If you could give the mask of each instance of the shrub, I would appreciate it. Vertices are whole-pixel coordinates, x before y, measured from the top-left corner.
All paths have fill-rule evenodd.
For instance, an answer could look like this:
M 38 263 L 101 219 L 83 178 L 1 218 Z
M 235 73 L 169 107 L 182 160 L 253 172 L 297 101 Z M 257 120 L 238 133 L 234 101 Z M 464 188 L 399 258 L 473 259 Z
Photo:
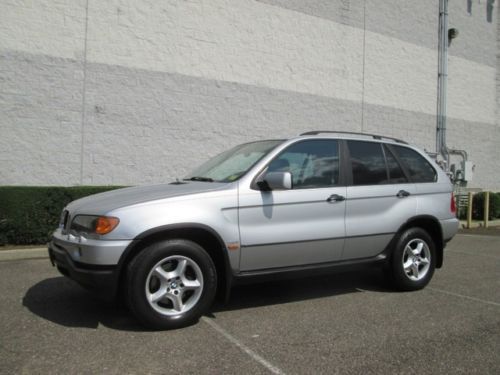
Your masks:
M 473 211 L 472 215 L 474 220 L 482 220 L 484 217 L 484 207 L 485 193 L 481 192 L 474 195 L 473 200 Z M 500 217 L 500 193 L 496 193 L 490 192 L 489 199 L 489 215 L 488 219 L 492 220 Z
M 463 205 L 459 207 L 458 206 L 458 211 L 457 216 L 459 220 L 467 220 L 467 205 Z
M 56 187 L 11 186 L 0 186 L 0 245 L 10 244 L 23 245 L 48 243 L 52 232 L 57 228 L 62 209 L 71 201 L 90 195 L 119 188 L 121 186 L 92 186 Z

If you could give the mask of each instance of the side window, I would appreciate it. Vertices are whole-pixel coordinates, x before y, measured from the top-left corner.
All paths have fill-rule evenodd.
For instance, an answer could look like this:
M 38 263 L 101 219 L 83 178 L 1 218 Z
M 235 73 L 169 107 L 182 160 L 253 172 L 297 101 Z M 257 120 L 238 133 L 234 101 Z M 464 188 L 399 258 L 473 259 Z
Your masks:
M 389 174 L 389 183 L 392 184 L 404 183 L 408 182 L 408 181 L 404 173 L 396 159 L 388 148 L 384 146 L 384 151 L 386 158 Z
M 412 181 L 418 183 L 431 182 L 435 182 L 437 179 L 437 174 L 435 170 L 431 165 L 425 158 L 415 151 L 409 148 L 400 146 L 392 146 L 401 161 L 408 172 Z
M 293 189 L 318 188 L 336 186 L 339 182 L 339 149 L 337 140 L 310 140 L 296 143 L 290 146 L 286 149 L 275 159 L 269 165 L 268 172 L 285 171 L 292 172 Z
M 359 141 L 347 141 L 352 169 L 353 185 L 370 185 L 383 184 L 388 182 L 387 170 L 381 144 L 373 142 Z

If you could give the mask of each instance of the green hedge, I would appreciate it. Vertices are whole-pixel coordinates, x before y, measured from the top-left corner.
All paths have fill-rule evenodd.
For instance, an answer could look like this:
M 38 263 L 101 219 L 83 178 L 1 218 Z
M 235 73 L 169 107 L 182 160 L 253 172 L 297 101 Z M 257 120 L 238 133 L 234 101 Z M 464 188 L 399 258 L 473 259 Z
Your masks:
M 473 200 L 473 210 L 472 215 L 475 220 L 484 220 L 484 208 L 485 194 L 482 192 L 474 195 Z M 500 217 L 500 193 L 496 193 L 490 192 L 489 199 L 489 214 L 487 219 L 492 220 Z
M 473 203 L 472 220 L 484 220 L 484 199 L 485 195 L 484 192 L 480 192 L 473 195 Z M 492 220 L 500 218 L 500 193 L 490 192 L 489 201 L 489 220 Z M 467 220 L 467 203 L 460 209 L 458 217 L 462 220 Z
M 15 245 L 44 244 L 49 240 L 51 234 L 57 227 L 62 209 L 71 201 L 90 195 L 119 188 L 122 186 L 87 186 L 65 187 L 42 187 L 20 186 L 0 186 L 0 245 L 11 244 Z

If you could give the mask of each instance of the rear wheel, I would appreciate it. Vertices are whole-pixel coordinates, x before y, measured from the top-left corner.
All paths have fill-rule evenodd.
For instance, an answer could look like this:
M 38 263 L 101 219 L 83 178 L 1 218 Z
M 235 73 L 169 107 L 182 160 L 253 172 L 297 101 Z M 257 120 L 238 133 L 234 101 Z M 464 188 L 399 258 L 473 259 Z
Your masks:
M 435 245 L 432 239 L 425 230 L 416 227 L 405 230 L 400 236 L 397 241 L 391 261 L 391 274 L 394 286 L 398 289 L 408 291 L 422 289 L 428 284 L 432 277 L 435 269 L 436 257 Z
M 128 267 L 127 274 L 126 296 L 129 308 L 142 323 L 149 327 L 157 329 L 169 329 L 182 327 L 196 322 L 202 314 L 206 312 L 212 303 L 216 292 L 217 281 L 215 267 L 210 257 L 205 250 L 195 243 L 185 240 L 168 240 L 150 245 L 132 260 Z

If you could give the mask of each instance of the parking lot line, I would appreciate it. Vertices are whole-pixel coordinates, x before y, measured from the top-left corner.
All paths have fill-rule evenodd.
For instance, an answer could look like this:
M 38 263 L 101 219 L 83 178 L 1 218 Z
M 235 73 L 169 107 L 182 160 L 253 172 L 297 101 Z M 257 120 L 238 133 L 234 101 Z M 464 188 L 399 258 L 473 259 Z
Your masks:
M 239 348 L 254 360 L 261 364 L 271 372 L 275 374 L 283 375 L 285 374 L 282 370 L 275 366 L 265 359 L 258 354 L 253 351 L 225 330 L 215 322 L 213 320 L 206 317 L 202 317 L 202 320 L 223 336 L 229 341 Z
M 465 295 L 448 291 L 441 289 L 427 286 L 426 289 L 430 289 L 430 290 L 449 295 L 466 299 L 491 305 L 500 307 L 500 303 L 495 302 Z
M 451 250 L 446 250 L 446 253 L 454 253 L 468 255 L 473 256 L 488 257 L 486 258 L 500 259 L 500 256 L 496 256 L 487 254 L 473 253 L 461 251 Z
M 466 299 L 491 305 L 496 306 L 500 306 L 500 303 L 494 302 L 495 301 L 486 300 L 461 294 L 448 291 L 441 289 L 428 286 L 425 287 L 426 291 L 428 289 L 433 291 L 458 297 Z M 357 291 L 370 293 L 370 291 L 364 289 L 358 288 L 356 288 Z
M 466 234 L 461 233 L 457 234 L 457 238 L 459 236 L 468 237 L 476 237 L 474 238 L 480 237 L 494 239 L 499 239 L 500 237 L 500 236 L 496 235 L 492 235 L 474 234 Z

